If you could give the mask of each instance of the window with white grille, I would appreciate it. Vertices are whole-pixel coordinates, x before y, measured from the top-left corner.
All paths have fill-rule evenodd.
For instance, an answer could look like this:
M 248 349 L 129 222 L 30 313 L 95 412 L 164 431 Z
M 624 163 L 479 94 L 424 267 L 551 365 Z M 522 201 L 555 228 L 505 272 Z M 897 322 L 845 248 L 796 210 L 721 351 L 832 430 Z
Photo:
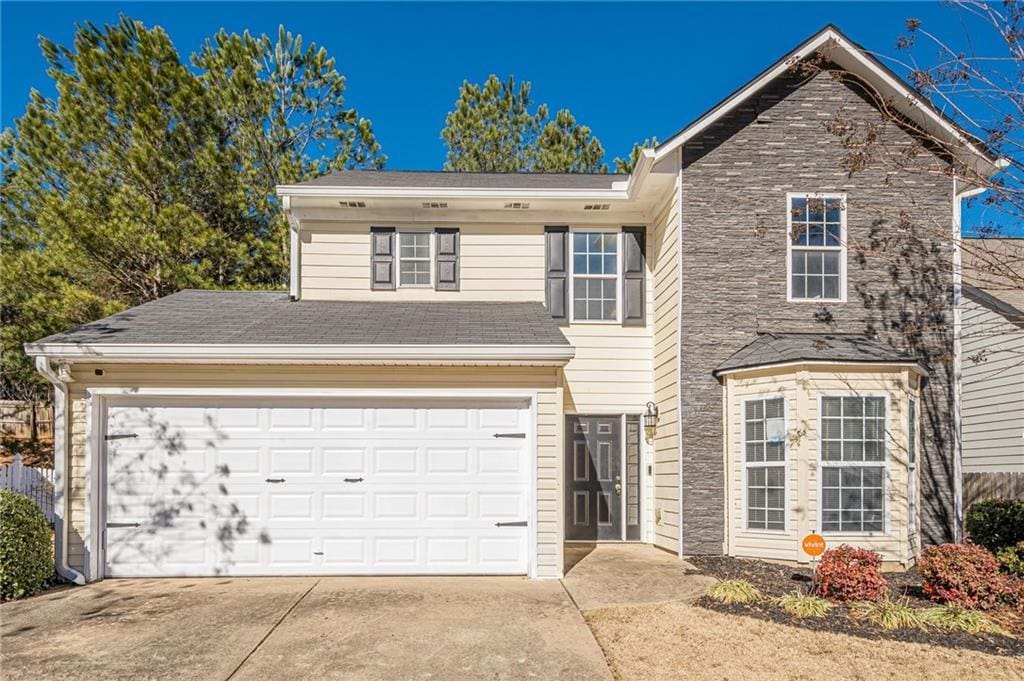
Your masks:
M 399 236 L 399 286 L 431 286 L 431 232 L 401 232 Z
M 822 396 L 821 401 L 820 431 L 821 485 L 821 530 L 828 532 L 859 533 L 884 531 L 884 495 L 886 471 L 886 401 L 884 397 L 862 396 Z
M 785 436 L 785 399 L 779 398 L 746 400 L 744 407 L 744 443 L 746 518 L 747 529 L 785 531 L 785 510 L 786 447 Z
M 822 301 L 840 302 L 845 300 L 846 248 L 846 201 L 844 195 L 818 194 L 788 194 L 788 278 L 788 297 L 790 301 Z

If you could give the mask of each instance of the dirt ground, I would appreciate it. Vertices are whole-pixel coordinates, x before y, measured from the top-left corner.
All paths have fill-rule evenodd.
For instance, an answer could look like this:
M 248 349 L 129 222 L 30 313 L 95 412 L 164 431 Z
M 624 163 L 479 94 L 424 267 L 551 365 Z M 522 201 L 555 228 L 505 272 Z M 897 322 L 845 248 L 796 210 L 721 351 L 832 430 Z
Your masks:
M 1024 677 L 1024 659 L 896 641 L 873 641 L 851 636 L 802 629 L 741 616 L 725 614 L 679 603 L 588 611 L 585 616 L 612 669 L 616 680 L 752 681 L 831 679 L 877 681 L 903 679 L 944 681 L 973 679 L 1018 681 Z

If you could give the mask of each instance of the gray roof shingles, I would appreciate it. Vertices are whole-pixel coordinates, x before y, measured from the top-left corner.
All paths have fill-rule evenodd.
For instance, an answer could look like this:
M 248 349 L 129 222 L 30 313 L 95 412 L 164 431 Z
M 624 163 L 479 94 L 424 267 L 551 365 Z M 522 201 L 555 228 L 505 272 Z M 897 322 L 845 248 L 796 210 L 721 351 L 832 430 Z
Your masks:
M 291 301 L 284 292 L 255 292 L 186 290 L 40 340 L 39 344 L 88 344 L 346 345 L 570 345 L 558 326 L 540 302 L 467 302 Z
M 332 172 L 299 184 L 304 187 L 334 187 L 383 188 L 406 187 L 420 188 L 523 189 L 612 189 L 612 183 L 628 180 L 629 175 L 572 173 L 475 173 L 435 171 L 370 170 L 349 170 Z
M 752 341 L 725 360 L 713 372 L 716 376 L 726 371 L 800 361 L 828 361 L 882 364 L 916 362 L 915 358 L 902 351 L 882 343 L 868 336 L 852 334 L 803 333 L 786 333 L 762 332 Z

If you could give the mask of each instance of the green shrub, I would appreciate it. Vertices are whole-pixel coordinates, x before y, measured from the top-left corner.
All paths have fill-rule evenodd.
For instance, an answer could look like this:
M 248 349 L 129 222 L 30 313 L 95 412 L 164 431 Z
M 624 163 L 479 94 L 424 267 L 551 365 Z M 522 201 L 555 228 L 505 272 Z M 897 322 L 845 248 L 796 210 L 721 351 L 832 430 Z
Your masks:
M 52 535 L 50 526 L 45 517 L 32 500 L 25 496 L 7 491 L 0 491 L 0 600 L 14 599 L 29 595 L 44 587 L 54 577 L 54 560 L 52 552 Z
M 995 555 L 1003 570 L 1020 578 L 1024 578 L 1024 541 L 1019 541 L 1015 545 L 1005 547 L 996 551 Z
M 857 619 L 867 619 L 887 630 L 898 629 L 920 629 L 925 625 L 923 611 L 913 608 L 906 599 L 898 600 L 886 596 L 880 600 L 856 602 L 850 605 L 850 611 L 852 616 Z
M 1005 547 L 1013 546 L 1024 540 L 1024 500 L 989 499 L 972 504 L 966 513 L 965 526 L 971 541 L 994 553 Z
M 969 633 L 991 633 L 1006 634 L 1003 630 L 992 622 L 982 613 L 955 605 L 946 605 L 926 609 L 922 612 L 924 623 L 948 631 L 961 631 Z
M 775 599 L 775 603 L 781 607 L 789 614 L 797 618 L 818 617 L 824 617 L 833 607 L 832 603 L 816 596 L 794 592 Z
M 721 603 L 731 604 L 732 603 L 749 603 L 761 600 L 763 596 L 757 588 L 746 580 L 736 579 L 731 580 L 725 580 L 717 583 L 710 588 L 708 594 L 714 599 Z

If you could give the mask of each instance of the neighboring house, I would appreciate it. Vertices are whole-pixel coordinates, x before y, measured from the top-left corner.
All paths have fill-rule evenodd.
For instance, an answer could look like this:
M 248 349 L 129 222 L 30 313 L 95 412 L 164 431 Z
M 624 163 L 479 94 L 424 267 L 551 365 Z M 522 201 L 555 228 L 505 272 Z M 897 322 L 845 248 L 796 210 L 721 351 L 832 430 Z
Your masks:
M 1021 287 L 1021 279 L 1024 275 L 1024 239 L 987 239 L 965 239 L 963 270 L 964 285 L 961 309 L 962 347 L 962 389 L 961 393 L 964 487 L 965 507 L 975 501 L 994 496 L 1024 499 L 1024 291 Z
M 643 541 L 682 555 L 704 553 L 806 561 L 799 542 L 809 532 L 879 550 L 887 561 L 908 565 L 920 544 L 954 538 L 960 512 L 953 370 L 953 243 L 965 183 L 941 172 L 912 177 L 913 201 L 892 182 L 887 168 L 870 165 L 851 177 L 843 168 L 844 144 L 824 126 L 835 114 L 876 123 L 880 117 L 861 85 L 869 84 L 948 151 L 941 154 L 916 146 L 914 135 L 890 124 L 879 132 L 905 158 L 997 171 L 1000 162 L 958 130 L 856 44 L 828 26 L 674 137 L 641 155 L 631 175 L 469 174 L 434 172 L 339 172 L 278 190 L 292 229 L 289 293 L 185 291 L 26 346 L 56 389 L 58 462 L 68 483 L 58 542 L 64 573 L 87 577 L 228 574 L 523 574 L 550 579 L 562 575 L 565 541 Z M 939 273 L 925 278 L 860 253 L 855 246 L 909 218 L 950 229 L 919 252 Z M 859 79 L 857 87 L 827 72 L 803 75 L 789 67 L 818 54 Z

